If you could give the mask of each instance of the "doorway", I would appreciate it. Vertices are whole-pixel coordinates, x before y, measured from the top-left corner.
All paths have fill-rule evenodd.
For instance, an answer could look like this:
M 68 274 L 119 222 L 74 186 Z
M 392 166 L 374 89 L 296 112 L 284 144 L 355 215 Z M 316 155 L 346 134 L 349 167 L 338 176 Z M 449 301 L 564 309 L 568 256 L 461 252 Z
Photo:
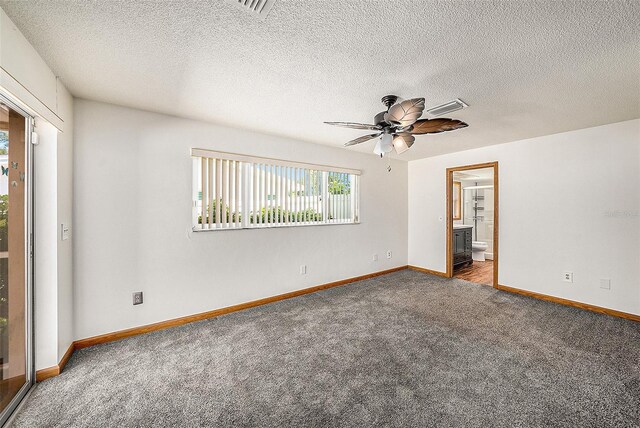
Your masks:
M 31 279 L 32 269 L 30 249 L 31 227 L 31 153 L 29 141 L 32 121 L 28 115 L 5 99 L 0 97 L 0 376 L 0 425 L 3 425 L 33 384 L 33 354 L 31 328 L 32 322 L 32 306 Z
M 450 168 L 446 169 L 447 197 L 447 252 L 446 277 L 453 277 L 476 283 L 498 287 L 498 206 L 499 196 L 498 161 Z

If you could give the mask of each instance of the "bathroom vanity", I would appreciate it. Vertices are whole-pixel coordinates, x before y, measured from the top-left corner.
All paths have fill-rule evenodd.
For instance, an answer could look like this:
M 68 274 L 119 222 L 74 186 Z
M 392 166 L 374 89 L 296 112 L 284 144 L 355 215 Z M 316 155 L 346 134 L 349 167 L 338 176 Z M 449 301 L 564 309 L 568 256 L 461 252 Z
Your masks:
M 472 226 L 462 225 L 453 225 L 452 246 L 453 268 L 468 263 L 469 265 L 473 263 L 472 254 Z

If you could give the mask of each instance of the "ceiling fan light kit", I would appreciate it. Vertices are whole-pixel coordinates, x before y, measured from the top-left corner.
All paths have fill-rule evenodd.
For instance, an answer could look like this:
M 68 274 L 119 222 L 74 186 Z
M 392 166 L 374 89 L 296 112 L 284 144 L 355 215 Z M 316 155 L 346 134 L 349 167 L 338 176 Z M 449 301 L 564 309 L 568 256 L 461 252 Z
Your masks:
M 393 138 L 393 145 L 396 152 L 396 153 L 401 154 L 408 150 L 413 144 L 414 140 L 416 139 L 412 137 L 412 141 L 407 141 L 403 136 L 399 135 L 398 135 Z
M 376 145 L 374 149 L 374 153 L 378 155 L 382 156 L 386 153 L 390 153 L 394 148 L 393 143 L 393 136 L 389 133 L 384 133 Z
M 425 110 L 425 98 L 417 98 L 404 100 L 395 95 L 386 95 L 381 100 L 387 110 L 374 115 L 374 125 L 350 122 L 325 122 L 326 124 L 354 129 L 378 131 L 375 133 L 359 137 L 346 143 L 345 146 L 350 146 L 362 143 L 380 137 L 374 148 L 374 153 L 382 157 L 385 153 L 389 153 L 394 150 L 399 154 L 406 152 L 412 146 L 415 141 L 414 135 L 432 134 L 460 129 L 469 126 L 460 120 L 446 118 L 428 119 L 419 119 Z M 467 107 L 465 103 L 457 99 L 453 101 L 434 108 L 427 111 L 435 111 L 441 114 Z

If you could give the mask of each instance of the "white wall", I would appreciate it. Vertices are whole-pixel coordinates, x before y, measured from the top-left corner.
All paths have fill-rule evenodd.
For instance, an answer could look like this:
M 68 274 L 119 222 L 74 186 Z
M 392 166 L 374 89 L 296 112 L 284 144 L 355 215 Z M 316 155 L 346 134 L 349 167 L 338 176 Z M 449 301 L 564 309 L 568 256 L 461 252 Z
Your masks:
M 73 221 L 72 213 L 73 207 L 73 99 L 64 86 L 59 83 L 58 94 L 58 104 L 61 116 L 65 118 L 65 132 L 57 132 L 57 151 L 56 155 L 57 167 L 56 183 L 57 187 L 57 220 L 56 224 L 57 254 L 57 272 L 58 336 L 58 361 L 60 361 L 74 340 L 73 323 L 73 255 L 72 247 Z M 71 234 L 67 240 L 61 240 L 61 226 L 62 222 L 69 227 Z
M 56 224 L 57 220 L 56 207 L 57 191 L 55 178 L 57 173 L 57 131 L 54 126 L 43 120 L 36 119 L 35 127 L 39 136 L 39 145 L 34 148 L 34 165 L 36 166 L 34 176 L 34 185 L 35 199 L 37 206 L 33 225 L 35 240 L 34 250 L 36 261 L 34 268 L 34 293 L 35 299 L 34 310 L 35 332 L 35 359 L 36 369 L 46 368 L 58 364 L 58 327 L 57 262 L 56 255 L 57 247 Z
M 446 186 L 445 168 L 499 160 L 499 283 L 505 285 L 640 315 L 640 151 L 640 119 L 624 122 L 418 160 L 409 163 L 409 233 L 408 238 L 409 264 L 439 271 L 446 271 L 446 222 L 438 219 L 446 216 L 445 192 Z M 574 284 L 562 282 L 563 271 L 574 271 Z M 611 278 L 611 290 L 599 289 L 599 278 Z
M 0 10 L 0 92 L 36 118 L 36 131 L 41 134 L 40 145 L 34 149 L 35 173 L 34 183 L 35 193 L 35 207 L 34 230 L 36 253 L 34 265 L 35 279 L 34 283 L 35 357 L 36 370 L 57 365 L 73 340 L 73 311 L 72 256 L 71 241 L 59 242 L 59 221 L 72 223 L 72 163 L 73 137 L 72 133 L 73 99 L 64 86 L 1 8 Z
M 75 334 L 78 339 L 219 308 L 407 264 L 407 163 L 394 160 L 391 174 L 386 171 L 387 162 L 371 155 L 265 135 L 90 101 L 75 100 L 74 197 Z M 192 162 L 188 151 L 193 147 L 362 169 L 361 224 L 191 233 L 191 200 Z M 144 291 L 145 303 L 138 306 L 132 306 L 132 291 Z M 308 265 L 308 275 L 299 275 L 300 264 Z M 394 251 L 391 261 L 385 258 L 386 249 Z M 379 261 L 372 262 L 373 253 L 379 254 Z
M 57 365 L 74 340 L 73 329 L 73 293 L 72 250 L 71 239 L 62 241 L 60 231 L 60 223 L 72 224 L 72 203 L 73 185 L 72 178 L 73 156 L 73 137 L 70 129 L 62 134 L 53 125 L 38 116 L 35 129 L 39 136 L 39 144 L 34 147 L 34 180 L 35 202 L 34 225 L 35 248 L 34 285 L 35 356 L 36 370 L 51 367 Z M 73 100 L 64 87 L 60 87 L 59 98 L 68 119 L 67 125 L 71 127 L 73 110 Z

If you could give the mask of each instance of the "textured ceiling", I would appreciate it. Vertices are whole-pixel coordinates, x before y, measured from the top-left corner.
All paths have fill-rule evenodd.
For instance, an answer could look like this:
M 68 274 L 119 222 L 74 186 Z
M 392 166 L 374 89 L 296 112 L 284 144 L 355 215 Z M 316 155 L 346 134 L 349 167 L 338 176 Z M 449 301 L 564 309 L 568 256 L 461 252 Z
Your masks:
M 363 134 L 358 131 L 328 127 L 323 121 L 369 121 L 383 108 L 378 99 L 389 92 L 405 98 L 424 96 L 428 108 L 459 97 L 471 106 L 450 116 L 469 122 L 469 128 L 445 134 L 418 137 L 414 147 L 399 158 L 413 159 L 640 117 L 640 1 L 410 1 L 278 0 L 264 22 L 226 1 L 195 2 L 191 1 L 0 1 L 4 9 L 75 96 L 231 125 L 334 146 Z M 373 141 L 348 150 L 372 151 Z

